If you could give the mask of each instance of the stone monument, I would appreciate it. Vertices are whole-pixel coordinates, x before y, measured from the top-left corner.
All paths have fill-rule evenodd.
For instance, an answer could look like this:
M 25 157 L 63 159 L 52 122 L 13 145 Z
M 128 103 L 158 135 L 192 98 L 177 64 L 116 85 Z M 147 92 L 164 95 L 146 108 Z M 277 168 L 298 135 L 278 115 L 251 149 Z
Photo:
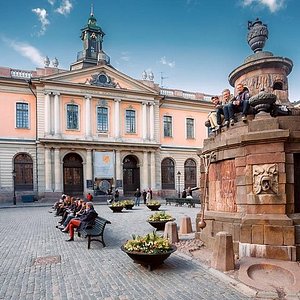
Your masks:
M 217 233 L 225 231 L 232 235 L 234 251 L 240 257 L 246 256 L 270 258 L 294 261 L 300 258 L 300 243 L 299 239 L 300 223 L 300 116 L 289 114 L 282 116 L 272 117 L 269 112 L 270 108 L 266 106 L 247 123 L 240 122 L 216 135 L 205 140 L 201 155 L 208 155 L 214 152 L 214 159 L 209 166 L 208 180 L 203 179 L 202 190 L 204 190 L 204 181 L 207 182 L 207 199 L 203 199 L 205 204 L 204 219 L 207 226 L 203 229 L 198 225 L 196 237 L 202 239 L 208 247 L 213 248 Z M 268 37 L 268 27 L 258 19 L 248 23 L 248 42 L 254 53 L 245 59 L 244 63 L 231 72 L 229 76 L 229 82 L 234 88 L 239 82 L 247 87 L 251 95 L 258 97 L 254 102 L 267 97 L 270 104 L 292 106 L 288 98 L 288 77 L 294 65 L 290 59 L 273 55 L 272 53 L 263 51 L 264 44 Z M 196 224 L 202 224 L 203 215 L 199 213 L 196 220 Z M 205 178 L 205 171 L 203 167 L 201 178 Z

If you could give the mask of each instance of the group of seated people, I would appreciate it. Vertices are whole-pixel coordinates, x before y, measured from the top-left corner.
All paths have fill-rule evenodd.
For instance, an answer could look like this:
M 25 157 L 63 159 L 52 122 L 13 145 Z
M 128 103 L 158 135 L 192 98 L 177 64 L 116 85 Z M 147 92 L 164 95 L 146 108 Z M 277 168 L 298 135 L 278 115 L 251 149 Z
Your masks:
M 78 231 L 83 229 L 87 229 L 92 227 L 94 225 L 96 217 L 98 216 L 97 212 L 94 210 L 93 203 L 89 201 L 85 202 L 83 199 L 71 197 L 67 195 L 62 195 L 61 199 L 54 204 L 53 208 L 56 212 L 55 216 L 61 216 L 61 219 L 56 227 L 65 233 L 69 233 L 70 238 L 66 241 L 74 241 L 74 231 L 76 227 Z
M 215 107 L 215 110 L 211 112 L 208 116 L 209 123 L 212 131 L 215 132 L 219 130 L 222 126 L 229 127 L 229 125 L 233 126 L 235 123 L 235 114 L 241 111 L 242 115 L 242 121 L 247 123 L 247 116 L 249 113 L 250 106 L 249 101 L 250 96 L 247 88 L 241 83 L 239 83 L 236 88 L 237 88 L 237 95 L 235 96 L 231 95 L 230 90 L 228 89 L 223 90 L 222 95 L 222 100 L 220 100 L 218 96 L 213 96 L 211 99 Z

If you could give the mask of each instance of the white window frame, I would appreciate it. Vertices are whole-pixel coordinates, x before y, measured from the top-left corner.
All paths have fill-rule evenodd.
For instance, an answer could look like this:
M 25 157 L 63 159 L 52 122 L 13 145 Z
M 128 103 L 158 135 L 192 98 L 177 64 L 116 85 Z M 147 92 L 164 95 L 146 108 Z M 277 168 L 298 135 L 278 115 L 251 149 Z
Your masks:
M 137 134 L 137 121 L 138 115 L 136 109 L 132 108 L 126 108 L 125 111 L 125 133 L 128 134 Z M 134 111 L 135 113 L 135 131 L 133 132 L 127 131 L 127 125 L 126 112 L 130 110 L 130 111 Z
M 173 129 L 174 124 L 173 120 L 173 116 L 168 114 L 164 114 L 166 115 L 163 115 L 163 127 L 162 125 L 163 133 L 163 137 L 166 138 L 173 138 L 174 136 L 174 127 Z M 171 135 L 166 136 L 165 134 L 164 127 L 164 118 L 166 117 L 170 117 L 171 119 Z
M 192 140 L 190 139 L 195 139 L 195 126 L 196 128 L 195 124 L 196 120 L 195 122 L 195 118 L 191 117 L 186 117 L 185 120 L 185 135 L 186 139 Z M 188 137 L 187 126 L 187 121 L 188 119 L 192 119 L 193 121 L 193 137 Z
M 65 127 L 67 131 L 80 131 L 81 124 L 80 123 L 81 108 L 80 105 L 74 102 L 75 103 L 69 102 L 65 104 Z M 76 105 L 78 108 L 78 128 L 68 128 L 68 111 L 67 109 L 68 105 Z
M 96 108 L 96 124 L 97 132 L 100 133 L 108 133 L 110 129 L 110 108 L 108 106 L 102 105 L 97 105 Z M 107 129 L 106 131 L 100 130 L 99 131 L 98 124 L 98 108 L 103 108 L 107 109 Z
M 15 114 L 15 129 L 31 129 L 31 106 L 30 102 L 23 100 L 17 100 L 15 103 L 15 108 L 14 106 Z M 17 124 L 17 104 L 27 104 L 28 106 L 28 127 L 18 127 Z

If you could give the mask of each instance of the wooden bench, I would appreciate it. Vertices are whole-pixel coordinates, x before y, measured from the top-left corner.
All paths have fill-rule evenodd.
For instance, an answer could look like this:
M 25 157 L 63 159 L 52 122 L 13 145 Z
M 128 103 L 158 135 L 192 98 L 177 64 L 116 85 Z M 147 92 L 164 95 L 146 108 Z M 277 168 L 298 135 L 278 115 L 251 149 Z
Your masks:
M 103 246 L 104 247 L 106 246 L 104 240 L 104 236 L 103 238 L 104 231 L 106 224 L 111 224 L 111 222 L 103 218 L 99 217 L 98 216 L 95 220 L 95 223 L 92 228 L 88 229 L 82 229 L 79 231 L 78 232 L 78 236 L 86 237 L 88 238 L 88 249 L 90 249 L 91 240 L 92 241 L 99 241 Z M 95 238 L 95 237 L 99 237 L 100 238 Z
M 176 206 L 181 206 L 185 204 L 189 205 L 187 206 L 190 207 L 195 207 L 195 204 L 200 204 L 200 199 L 198 198 L 192 198 L 194 199 L 186 198 L 176 198 L 172 197 L 174 198 L 166 198 L 166 205 L 172 205 L 170 204 L 175 203 Z

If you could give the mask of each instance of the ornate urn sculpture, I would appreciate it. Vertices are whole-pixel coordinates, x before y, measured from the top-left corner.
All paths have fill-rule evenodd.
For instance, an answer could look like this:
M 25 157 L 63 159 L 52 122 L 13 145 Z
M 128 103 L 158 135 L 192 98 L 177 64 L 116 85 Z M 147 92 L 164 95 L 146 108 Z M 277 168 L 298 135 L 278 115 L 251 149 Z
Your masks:
M 252 96 L 249 100 L 250 105 L 255 109 L 257 113 L 264 112 L 268 113 L 270 112 L 272 108 L 274 103 L 276 102 L 276 98 L 277 98 L 275 94 L 268 93 L 263 90 L 256 95 Z
M 257 18 L 254 22 L 250 21 L 248 21 L 248 29 L 249 31 L 247 36 L 247 40 L 249 45 L 254 52 L 255 53 L 261 51 L 262 51 L 263 48 L 267 39 L 268 39 L 268 31 L 267 26 L 266 24 L 262 24 L 262 22 Z

